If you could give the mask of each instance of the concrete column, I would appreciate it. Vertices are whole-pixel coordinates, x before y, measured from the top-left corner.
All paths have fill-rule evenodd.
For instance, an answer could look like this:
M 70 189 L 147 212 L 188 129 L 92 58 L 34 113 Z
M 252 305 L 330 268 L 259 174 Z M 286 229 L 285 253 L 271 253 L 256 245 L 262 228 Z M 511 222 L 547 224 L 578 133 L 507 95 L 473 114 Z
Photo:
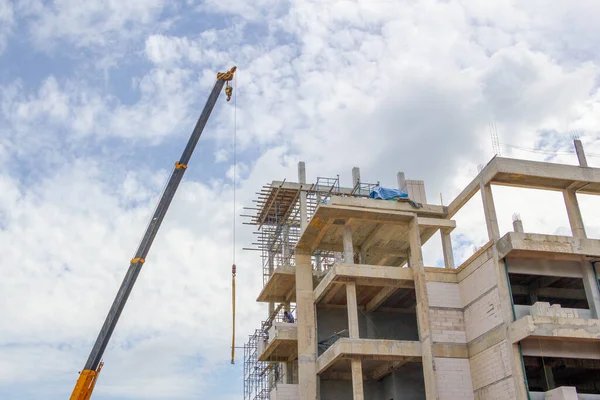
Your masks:
M 514 232 L 524 233 L 524 231 L 523 224 L 521 219 L 514 219 L 513 222 L 513 228 Z
M 300 211 L 301 229 L 303 233 L 308 223 L 307 214 L 307 194 L 303 187 L 300 194 Z M 299 183 L 304 184 L 306 183 L 306 177 L 305 164 L 302 160 L 298 164 L 298 179 Z
M 580 167 L 588 167 L 587 159 L 586 158 L 583 147 L 582 142 L 578 139 L 574 139 L 574 144 Z
M 416 215 L 409 224 L 410 250 L 410 264 L 413 270 L 414 281 L 416 297 L 416 308 L 419 336 L 422 348 L 422 362 L 424 375 L 426 396 L 428 400 L 435 400 L 439 399 L 436 377 L 436 372 L 435 361 L 433 357 L 432 344 L 430 315 L 429 314 L 429 304 L 423 260 L 420 235 Z
M 589 307 L 593 318 L 600 318 L 600 294 L 597 282 L 590 262 L 586 261 L 582 261 L 581 266 L 583 283 Z M 578 238 L 587 238 L 586 233 L 581 213 L 575 191 L 567 188 L 563 193 L 573 237 Z
M 567 211 L 572 233 L 573 236 L 577 238 L 586 238 L 586 234 L 584 225 L 576 194 L 574 190 L 570 189 L 565 189 L 563 195 Z
M 356 286 L 355 282 L 348 282 L 346 285 L 347 307 L 349 334 L 349 338 L 358 339 L 360 336 L 359 332 L 358 311 L 356 291 Z M 353 400 L 363 400 L 364 398 L 362 364 L 360 357 L 354 357 L 351 362 L 352 373 L 353 395 Z
M 441 230 L 442 247 L 443 253 L 444 258 L 445 268 L 454 269 L 455 267 L 453 255 L 452 244 L 450 232 L 445 230 Z
M 347 282 L 346 285 L 347 307 L 348 320 L 349 332 L 349 337 L 358 339 L 359 337 L 358 307 L 357 302 L 356 287 L 355 282 Z
M 352 239 L 352 229 L 350 224 L 347 221 L 344 227 L 343 239 L 344 255 L 344 262 L 350 264 L 354 264 L 354 253 Z
M 358 167 L 354 167 L 352 170 L 352 171 L 353 186 L 357 186 L 355 185 L 360 182 L 360 170 Z
M 310 251 L 296 248 L 296 311 L 298 322 L 298 364 L 299 400 L 316 400 L 318 397 L 317 384 L 317 340 L 316 319 L 313 292 L 313 287 L 311 257 Z
M 364 400 L 363 378 L 362 369 L 362 365 L 360 357 L 354 357 L 351 361 L 352 376 L 353 396 L 353 400 Z
M 489 239 L 494 241 L 494 242 L 500 239 L 500 235 L 497 217 L 494 203 L 493 196 L 490 184 L 486 185 L 480 184 L 480 190 L 482 197 L 482 199 L 488 234 Z
M 406 182 L 405 175 L 403 172 L 399 172 L 397 173 L 398 189 L 402 191 L 406 191 Z

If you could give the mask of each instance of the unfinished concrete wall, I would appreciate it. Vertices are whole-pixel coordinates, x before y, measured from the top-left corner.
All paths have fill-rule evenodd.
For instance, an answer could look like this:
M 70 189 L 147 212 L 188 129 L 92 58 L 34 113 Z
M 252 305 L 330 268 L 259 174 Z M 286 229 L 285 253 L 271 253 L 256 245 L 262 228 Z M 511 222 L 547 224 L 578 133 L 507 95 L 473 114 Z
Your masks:
M 351 380 L 336 380 L 320 379 L 320 400 L 347 400 L 353 398 L 353 388 Z M 373 381 L 363 381 L 364 399 L 367 400 L 382 400 L 382 389 L 383 385 L 379 382 Z

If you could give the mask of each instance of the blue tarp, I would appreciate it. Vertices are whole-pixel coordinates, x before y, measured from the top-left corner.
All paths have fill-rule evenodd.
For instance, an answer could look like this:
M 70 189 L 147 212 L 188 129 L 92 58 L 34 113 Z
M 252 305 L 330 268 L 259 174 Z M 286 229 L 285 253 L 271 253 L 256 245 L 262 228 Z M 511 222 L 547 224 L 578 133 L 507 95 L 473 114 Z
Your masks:
M 370 192 L 370 198 L 377 199 L 390 200 L 394 200 L 400 198 L 408 198 L 408 194 L 397 189 L 391 189 L 378 186 L 373 188 Z

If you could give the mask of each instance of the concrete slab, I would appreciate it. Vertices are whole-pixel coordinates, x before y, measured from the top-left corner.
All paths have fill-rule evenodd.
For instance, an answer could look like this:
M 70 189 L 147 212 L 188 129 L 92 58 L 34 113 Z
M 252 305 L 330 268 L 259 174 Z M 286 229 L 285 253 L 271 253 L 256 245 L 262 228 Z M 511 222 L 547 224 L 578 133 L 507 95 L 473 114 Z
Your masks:
M 258 350 L 258 360 L 261 361 L 284 361 L 283 362 L 295 359 L 298 354 L 297 348 L 298 340 L 298 329 L 297 324 L 275 322 L 269 330 L 269 336 L 267 342 L 259 343 Z
M 337 341 L 320 356 L 317 361 L 317 370 L 318 374 L 323 374 L 330 368 L 342 370 L 336 367 L 336 363 L 346 361 L 350 358 L 357 357 L 371 361 L 418 361 L 421 357 L 421 343 L 417 341 L 405 341 L 366 339 L 358 339 L 342 338 Z M 364 365 L 368 371 L 368 364 Z
M 295 302 L 295 266 L 288 266 L 286 267 L 282 267 L 275 269 L 275 270 L 261 291 L 256 301 L 259 302 L 271 302 L 275 303 L 290 302 Z
M 535 316 L 527 315 L 512 323 L 509 328 L 508 337 L 511 343 L 516 343 L 526 338 L 536 338 L 583 341 L 593 341 L 600 344 L 600 320 L 594 319 L 573 318 L 546 316 Z
M 311 251 L 319 250 L 340 252 L 344 251 L 343 239 L 345 229 L 351 229 L 352 245 L 356 252 L 361 254 L 364 264 L 398 266 L 407 262 L 409 245 L 408 238 L 408 224 L 415 214 L 419 215 L 418 219 L 421 242 L 424 243 L 439 230 L 450 231 L 455 227 L 455 221 L 440 218 L 444 213 L 425 213 L 427 216 L 420 216 L 419 209 L 413 209 L 409 206 L 399 207 L 394 203 L 369 199 L 351 198 L 336 198 L 335 202 L 319 205 L 307 227 L 298 241 L 297 247 Z
M 355 282 L 357 287 L 357 298 L 360 299 L 358 306 L 364 306 L 385 287 L 406 288 L 410 288 L 414 287 L 413 280 L 413 272 L 411 268 L 388 267 L 358 264 L 335 263 L 318 285 L 314 291 L 315 304 L 330 302 L 334 298 L 335 294 L 330 296 L 331 291 L 341 292 L 339 284 L 349 282 Z M 381 304 L 395 292 L 391 291 L 381 299 Z M 372 296 L 367 295 L 366 291 L 372 292 Z
M 551 259 L 580 260 L 584 257 L 591 257 L 595 258 L 600 257 L 600 240 L 592 239 L 577 238 L 564 236 L 537 234 L 514 232 L 510 232 L 505 235 L 497 242 L 498 256 L 501 259 L 505 257 L 521 257 L 526 258 L 530 257 Z

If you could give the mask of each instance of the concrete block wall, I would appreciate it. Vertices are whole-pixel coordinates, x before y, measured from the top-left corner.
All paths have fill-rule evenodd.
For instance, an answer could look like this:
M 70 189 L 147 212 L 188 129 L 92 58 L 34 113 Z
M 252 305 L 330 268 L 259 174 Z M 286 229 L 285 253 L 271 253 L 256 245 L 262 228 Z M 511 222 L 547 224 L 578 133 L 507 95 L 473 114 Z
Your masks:
M 435 358 L 436 372 L 436 377 L 439 394 L 439 400 L 473 400 L 474 398 L 470 366 L 469 359 L 451 358 Z
M 458 271 L 458 284 L 462 309 L 464 313 L 464 319 L 466 342 L 469 349 L 469 357 L 468 361 L 472 380 L 472 387 L 475 400 L 512 400 L 518 398 L 512 367 L 511 358 L 513 350 L 512 344 L 508 343 L 506 339 L 496 338 L 497 334 L 489 335 L 504 325 L 505 308 L 510 305 L 502 304 L 497 280 L 499 276 L 495 268 L 501 268 L 494 259 L 494 251 L 490 247 L 472 259 Z
M 279 384 L 270 392 L 270 400 L 299 400 L 299 386 L 296 384 Z

